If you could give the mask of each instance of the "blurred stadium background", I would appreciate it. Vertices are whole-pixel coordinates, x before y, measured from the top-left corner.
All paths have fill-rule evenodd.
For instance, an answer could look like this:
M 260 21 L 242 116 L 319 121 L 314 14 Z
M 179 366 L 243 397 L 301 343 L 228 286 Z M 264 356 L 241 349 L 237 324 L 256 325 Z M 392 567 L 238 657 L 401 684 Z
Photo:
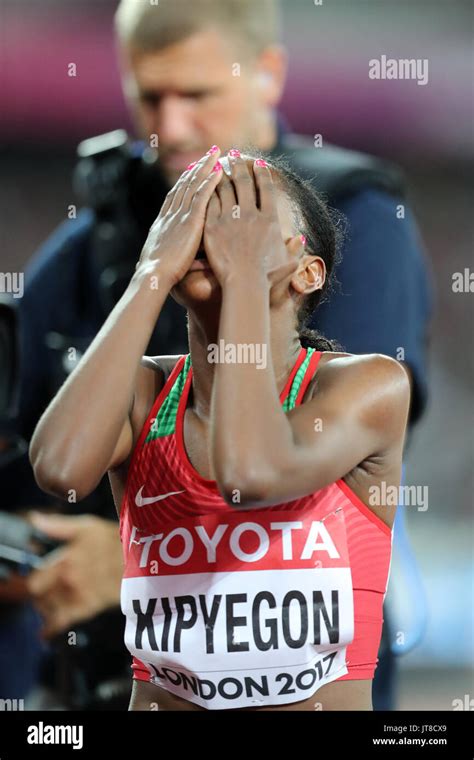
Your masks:
M 473 223 L 472 1 L 455 0 L 325 0 L 321 6 L 310 0 L 284 1 L 284 40 L 290 52 L 290 73 L 281 110 L 294 130 L 312 135 L 321 132 L 325 140 L 385 156 L 402 164 L 410 179 L 410 195 L 434 270 L 437 302 L 431 343 L 431 397 L 429 410 L 415 432 L 407 456 L 407 483 L 429 487 L 429 509 L 406 508 L 408 533 L 418 564 L 426 599 L 421 598 L 412 571 L 402 553 L 393 557 L 390 600 L 396 613 L 395 628 L 410 640 L 423 633 L 417 646 L 400 658 L 398 709 L 453 709 L 453 700 L 474 696 L 472 669 L 473 653 L 473 410 L 472 383 L 473 332 L 472 294 L 452 292 L 452 274 L 472 265 Z M 37 247 L 66 216 L 68 204 L 76 202 L 70 181 L 78 140 L 121 127 L 133 132 L 124 104 L 116 65 L 111 23 L 117 0 L 3 0 L 0 9 L 0 75 L 2 167 L 2 271 L 21 271 Z M 429 84 L 420 87 L 413 81 L 371 81 L 368 77 L 368 60 L 382 56 L 429 59 Z M 77 65 L 76 78 L 67 77 L 67 63 Z M 426 630 L 422 631 L 425 602 L 427 613 Z

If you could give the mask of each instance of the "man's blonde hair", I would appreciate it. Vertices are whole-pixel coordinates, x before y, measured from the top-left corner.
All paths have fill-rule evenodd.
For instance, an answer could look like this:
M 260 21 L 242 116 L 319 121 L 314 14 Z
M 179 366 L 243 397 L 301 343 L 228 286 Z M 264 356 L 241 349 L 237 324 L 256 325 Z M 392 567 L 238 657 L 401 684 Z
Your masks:
M 115 26 L 118 39 L 121 45 L 145 52 L 152 52 L 185 39 L 195 33 L 211 27 L 221 29 L 226 38 L 233 38 L 239 48 L 248 53 L 256 55 L 267 46 L 278 42 L 280 35 L 279 0 L 156 0 L 121 0 L 115 15 Z

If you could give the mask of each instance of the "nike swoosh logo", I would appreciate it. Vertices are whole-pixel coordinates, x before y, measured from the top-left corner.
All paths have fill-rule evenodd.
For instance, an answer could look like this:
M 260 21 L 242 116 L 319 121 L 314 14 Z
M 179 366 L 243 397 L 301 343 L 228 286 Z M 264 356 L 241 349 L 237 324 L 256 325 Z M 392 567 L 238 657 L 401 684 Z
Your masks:
M 135 499 L 135 504 L 140 507 L 154 503 L 173 495 L 180 494 L 185 492 L 185 490 L 179 491 L 171 492 L 153 497 L 142 497 L 142 492 L 145 486 L 142 486 L 137 493 Z

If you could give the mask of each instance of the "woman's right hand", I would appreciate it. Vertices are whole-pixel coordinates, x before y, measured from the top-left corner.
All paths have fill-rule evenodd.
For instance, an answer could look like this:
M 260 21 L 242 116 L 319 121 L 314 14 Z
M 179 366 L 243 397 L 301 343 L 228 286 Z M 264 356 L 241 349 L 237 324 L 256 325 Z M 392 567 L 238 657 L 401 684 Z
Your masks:
M 168 195 L 144 245 L 135 275 L 81 359 L 44 412 L 35 429 L 29 446 L 29 456 L 37 484 L 47 492 L 66 501 L 72 493 L 78 502 L 94 491 L 106 472 L 123 463 L 133 450 L 134 434 L 132 419 L 134 409 L 141 410 L 139 378 L 144 382 L 142 360 L 159 316 L 171 289 L 184 277 L 191 266 L 201 241 L 208 201 L 222 175 L 222 170 L 212 171 L 217 164 L 219 149 L 203 157 L 194 167 L 185 172 Z M 77 423 L 77 409 L 81 410 L 80 426 Z
M 150 264 L 154 275 L 164 275 L 170 289 L 176 285 L 187 273 L 196 255 L 202 238 L 207 206 L 209 200 L 222 175 L 222 168 L 218 160 L 220 149 L 215 146 L 193 166 L 185 171 L 167 195 L 157 218 L 151 227 L 136 267 L 137 270 L 148 271 Z

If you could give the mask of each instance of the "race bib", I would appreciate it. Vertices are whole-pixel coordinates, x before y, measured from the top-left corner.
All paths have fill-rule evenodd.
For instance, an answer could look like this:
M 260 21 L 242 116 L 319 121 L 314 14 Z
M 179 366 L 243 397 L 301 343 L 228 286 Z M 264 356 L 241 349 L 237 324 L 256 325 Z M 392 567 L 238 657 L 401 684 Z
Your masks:
M 122 611 L 126 617 L 125 642 L 129 651 L 150 670 L 150 681 L 173 693 L 208 709 L 223 709 L 292 703 L 306 699 L 324 685 L 347 673 L 346 651 L 354 636 L 353 593 L 343 510 L 339 509 L 318 520 L 308 515 L 263 511 L 206 515 L 180 522 L 179 527 L 165 528 L 154 535 L 145 535 L 134 527 L 121 594 Z

